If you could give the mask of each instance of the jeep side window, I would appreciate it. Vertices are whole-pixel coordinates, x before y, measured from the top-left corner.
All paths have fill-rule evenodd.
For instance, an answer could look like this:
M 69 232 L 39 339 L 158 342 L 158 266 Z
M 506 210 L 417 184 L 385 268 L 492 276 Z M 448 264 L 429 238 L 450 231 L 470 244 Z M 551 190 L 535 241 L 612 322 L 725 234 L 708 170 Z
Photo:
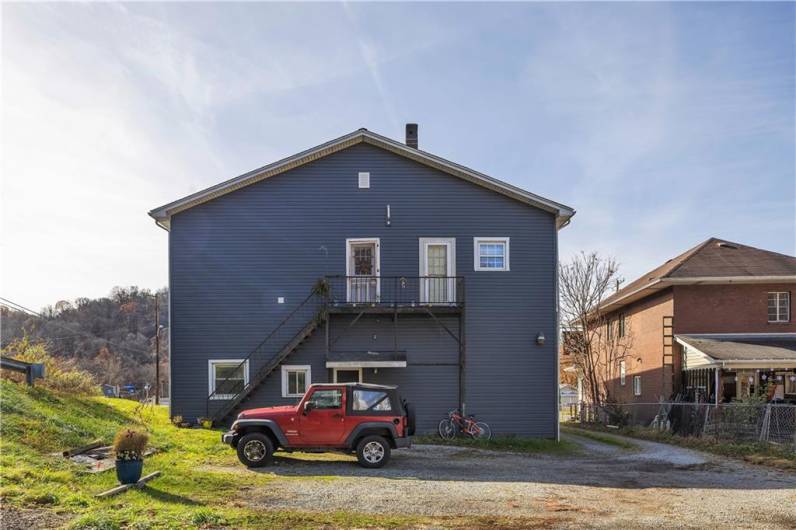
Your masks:
M 355 389 L 353 392 L 353 404 L 352 409 L 355 411 L 366 411 L 370 410 L 377 411 L 391 411 L 392 409 L 389 397 L 385 392 L 369 390 L 361 390 Z
M 342 390 L 338 389 L 317 389 L 308 400 L 313 404 L 313 409 L 334 409 L 342 407 Z

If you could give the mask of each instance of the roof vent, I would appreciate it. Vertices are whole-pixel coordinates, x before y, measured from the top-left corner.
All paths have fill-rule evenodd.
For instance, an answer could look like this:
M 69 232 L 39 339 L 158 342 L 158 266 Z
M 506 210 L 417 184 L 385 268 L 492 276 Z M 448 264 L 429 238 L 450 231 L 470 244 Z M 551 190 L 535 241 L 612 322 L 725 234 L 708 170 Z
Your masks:
M 405 142 L 407 146 L 417 149 L 418 147 L 418 125 L 414 123 L 406 123 L 406 131 Z
M 737 246 L 730 243 L 724 242 L 718 242 L 717 245 L 718 246 L 722 248 L 735 249 L 739 248 Z

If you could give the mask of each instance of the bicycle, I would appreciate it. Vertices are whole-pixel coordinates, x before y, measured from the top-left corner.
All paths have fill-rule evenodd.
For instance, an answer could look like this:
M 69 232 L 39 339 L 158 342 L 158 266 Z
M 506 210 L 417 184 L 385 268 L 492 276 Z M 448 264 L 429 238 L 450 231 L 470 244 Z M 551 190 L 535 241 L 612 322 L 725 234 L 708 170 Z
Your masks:
M 438 428 L 438 433 L 443 440 L 451 440 L 460 432 L 468 435 L 474 439 L 490 440 L 492 436 L 491 429 L 487 423 L 477 421 L 473 415 L 463 416 L 459 410 L 455 409 L 450 411 L 447 418 L 440 421 Z

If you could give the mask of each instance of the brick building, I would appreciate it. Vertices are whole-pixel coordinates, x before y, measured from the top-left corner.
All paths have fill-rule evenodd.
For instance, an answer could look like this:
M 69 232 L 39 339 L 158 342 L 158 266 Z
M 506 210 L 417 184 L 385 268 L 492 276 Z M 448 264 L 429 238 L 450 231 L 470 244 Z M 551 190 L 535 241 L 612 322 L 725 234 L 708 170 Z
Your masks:
M 680 393 L 686 399 L 715 402 L 728 401 L 756 393 L 765 395 L 770 399 L 796 402 L 796 328 L 791 309 L 792 292 L 796 283 L 796 258 L 719 239 L 711 238 L 644 275 L 605 299 L 600 308 L 617 330 L 628 330 L 632 347 L 616 369 L 616 377 L 612 383 L 612 395 L 621 402 L 653 403 Z

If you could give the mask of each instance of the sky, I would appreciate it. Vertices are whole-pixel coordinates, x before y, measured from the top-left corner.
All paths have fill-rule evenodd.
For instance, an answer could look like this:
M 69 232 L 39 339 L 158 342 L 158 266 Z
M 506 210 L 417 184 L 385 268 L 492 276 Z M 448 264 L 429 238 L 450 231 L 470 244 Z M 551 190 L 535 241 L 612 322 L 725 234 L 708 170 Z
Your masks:
M 403 141 L 405 122 L 418 122 L 421 148 L 577 209 L 571 225 L 559 232 L 562 261 L 583 250 L 617 258 L 628 281 L 711 236 L 796 255 L 795 3 L 418 4 L 90 3 L 1 4 L 2 144 L 0 295 L 34 309 L 65 299 L 106 296 L 115 284 L 157 288 L 167 284 L 167 234 L 146 215 L 150 209 L 361 127 Z

